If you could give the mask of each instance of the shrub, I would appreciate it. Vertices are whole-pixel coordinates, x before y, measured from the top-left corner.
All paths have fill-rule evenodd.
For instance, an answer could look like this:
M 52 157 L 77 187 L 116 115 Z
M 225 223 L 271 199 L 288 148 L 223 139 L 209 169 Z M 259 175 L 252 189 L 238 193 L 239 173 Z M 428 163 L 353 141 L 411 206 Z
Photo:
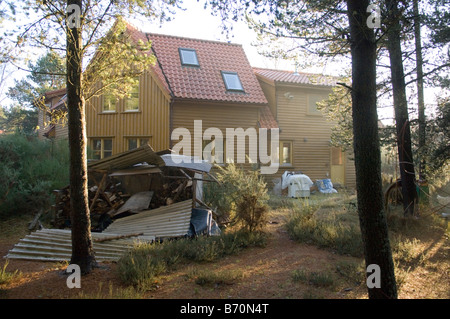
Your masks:
M 254 231 L 261 230 L 267 222 L 267 217 L 269 210 L 267 203 L 269 196 L 267 192 L 266 184 L 257 170 L 251 170 L 251 171 L 236 167 L 233 163 L 229 163 L 226 167 L 217 166 L 216 178 L 220 183 L 220 185 L 209 185 L 205 190 L 205 197 L 208 204 L 215 209 L 218 214 L 227 219 L 229 218 L 235 223 L 240 224 L 248 231 Z
M 35 212 L 39 210 L 48 208 L 51 203 L 51 191 L 67 185 L 69 181 L 69 151 L 66 141 L 58 141 L 40 140 L 35 137 L 26 136 L 19 134 L 5 135 L 0 137 L 0 173 L 2 177 L 0 181 L 0 217 L 6 217 L 14 214 L 18 215 L 29 212 Z

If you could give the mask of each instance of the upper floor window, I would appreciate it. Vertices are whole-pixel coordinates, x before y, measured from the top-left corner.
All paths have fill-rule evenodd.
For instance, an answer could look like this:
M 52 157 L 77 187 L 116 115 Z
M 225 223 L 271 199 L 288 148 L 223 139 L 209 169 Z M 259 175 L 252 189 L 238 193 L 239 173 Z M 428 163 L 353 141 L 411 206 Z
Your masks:
M 133 87 L 129 95 L 125 100 L 125 111 L 138 111 L 139 109 L 139 96 L 140 90 L 139 81 L 137 81 L 137 84 L 133 86 Z
M 244 90 L 242 84 L 238 75 L 236 72 L 229 72 L 221 71 L 222 75 L 227 91 L 239 91 L 243 92 Z
M 116 97 L 112 94 L 107 92 L 105 92 L 103 96 L 103 106 L 102 111 L 105 112 L 115 112 L 117 107 L 118 101 Z
M 189 66 L 199 66 L 199 63 L 195 49 L 179 48 L 179 52 L 182 65 Z

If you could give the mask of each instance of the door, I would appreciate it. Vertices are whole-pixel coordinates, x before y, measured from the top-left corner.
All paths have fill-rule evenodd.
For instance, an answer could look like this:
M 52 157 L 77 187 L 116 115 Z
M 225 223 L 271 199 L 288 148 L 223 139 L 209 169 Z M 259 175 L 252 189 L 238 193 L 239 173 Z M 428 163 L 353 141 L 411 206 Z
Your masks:
M 345 156 L 340 147 L 331 147 L 331 180 L 333 184 L 339 184 L 344 185 L 345 183 Z

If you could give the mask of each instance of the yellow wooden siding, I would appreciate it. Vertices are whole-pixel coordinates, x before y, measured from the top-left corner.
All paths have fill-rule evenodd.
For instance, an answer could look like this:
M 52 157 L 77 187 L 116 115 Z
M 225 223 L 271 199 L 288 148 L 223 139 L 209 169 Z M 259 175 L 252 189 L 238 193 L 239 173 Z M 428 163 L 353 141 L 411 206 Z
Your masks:
M 208 104 L 198 104 L 176 103 L 173 107 L 173 129 L 180 128 L 187 128 L 191 135 L 191 155 L 196 155 L 194 152 L 194 120 L 202 120 L 202 128 L 203 132 L 209 128 L 218 128 L 222 133 L 225 142 L 226 140 L 226 128 L 241 128 L 245 131 L 249 128 L 254 128 L 257 132 L 258 108 L 249 106 L 218 105 Z M 235 161 L 237 154 L 248 154 L 249 146 L 247 137 L 244 147 L 239 148 L 235 140 Z M 174 139 L 171 144 L 176 145 L 179 141 Z
M 149 138 L 149 144 L 157 151 L 163 150 L 169 148 L 169 114 L 170 110 L 168 98 L 156 83 L 150 73 L 146 72 L 140 78 L 139 107 L 139 111 L 125 111 L 125 104 L 124 100 L 119 100 L 115 112 L 110 113 L 102 112 L 103 100 L 102 96 L 92 98 L 87 104 L 86 109 L 87 135 L 89 139 L 89 143 L 94 138 L 113 138 L 113 155 L 128 150 L 128 138 Z
M 68 126 L 67 122 L 63 122 L 65 123 L 57 124 L 55 126 L 55 135 L 56 139 L 68 139 Z
M 277 118 L 280 129 L 280 141 L 292 141 L 293 145 L 293 166 L 284 166 L 280 168 L 279 173 L 286 171 L 300 171 L 307 175 L 313 180 L 330 178 L 330 145 L 331 129 L 334 124 L 328 121 L 325 116 L 312 114 L 308 109 L 308 100 L 309 96 L 317 94 L 322 94 L 326 99 L 331 90 L 327 89 L 305 88 L 298 88 L 292 87 L 279 87 L 276 92 L 277 102 Z M 348 186 L 354 186 L 354 168 L 353 161 L 347 160 L 345 167 L 345 184 Z

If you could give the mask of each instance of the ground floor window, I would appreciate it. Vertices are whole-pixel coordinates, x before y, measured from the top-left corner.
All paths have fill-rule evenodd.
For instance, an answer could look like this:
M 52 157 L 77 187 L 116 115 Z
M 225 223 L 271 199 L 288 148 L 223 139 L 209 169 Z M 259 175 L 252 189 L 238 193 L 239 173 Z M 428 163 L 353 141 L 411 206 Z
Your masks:
M 102 159 L 108 157 L 112 155 L 113 147 L 112 139 L 110 138 L 93 138 L 92 141 L 91 145 L 93 152 L 92 158 L 95 159 Z
M 292 165 L 292 141 L 280 141 L 279 154 L 280 165 Z
M 128 138 L 128 150 L 136 149 L 137 148 L 149 143 L 149 138 L 145 137 L 141 137 L 143 138 Z

